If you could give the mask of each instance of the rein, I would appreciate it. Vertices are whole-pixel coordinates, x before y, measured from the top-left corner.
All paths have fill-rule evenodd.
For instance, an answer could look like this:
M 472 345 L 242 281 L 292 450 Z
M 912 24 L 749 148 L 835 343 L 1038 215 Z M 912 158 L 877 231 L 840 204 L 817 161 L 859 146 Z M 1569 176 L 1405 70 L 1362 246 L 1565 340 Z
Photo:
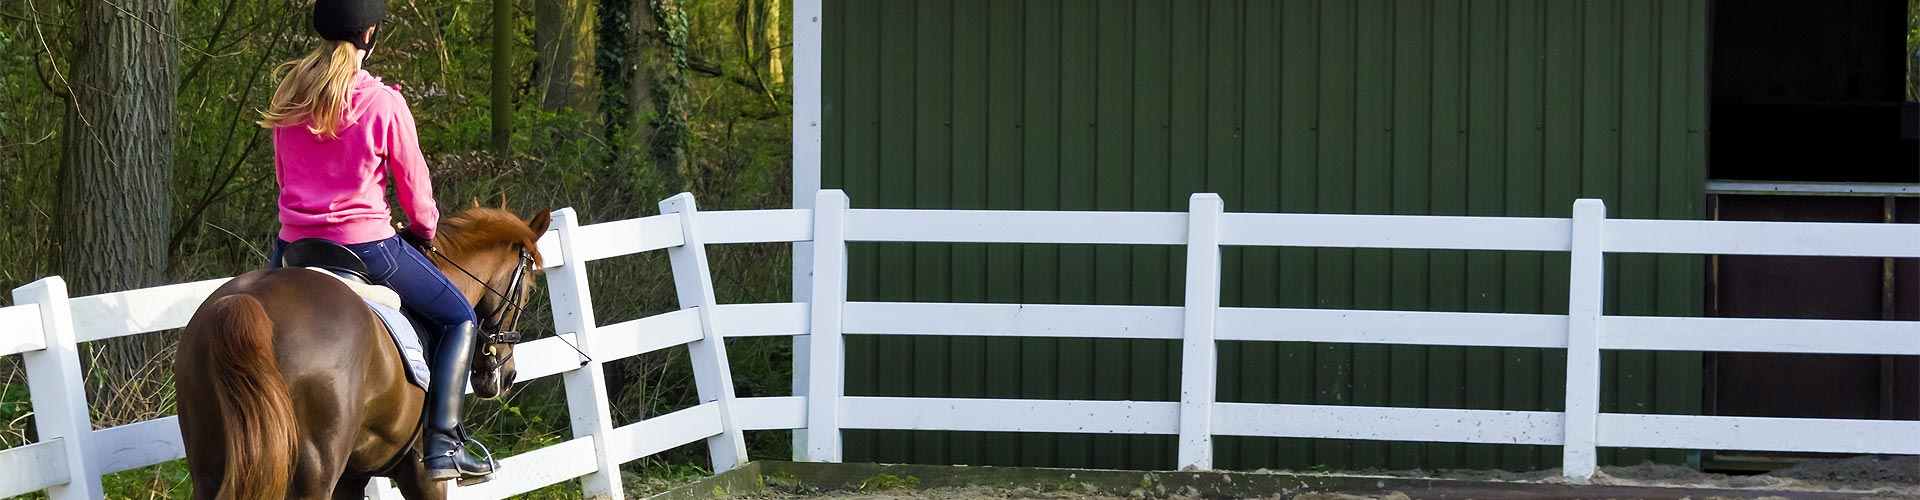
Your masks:
M 518 247 L 519 261 L 505 293 L 495 289 L 487 280 L 481 278 L 465 268 L 434 246 L 424 245 L 429 254 L 437 256 L 459 271 L 479 284 L 488 292 L 498 297 L 502 306 L 486 319 L 481 328 L 486 343 L 490 345 L 513 345 L 523 342 L 523 336 L 517 329 L 517 323 L 526 310 L 517 298 L 524 287 L 524 279 L 533 264 L 533 257 L 524 246 Z M 563 337 L 555 335 L 586 360 L 583 365 L 593 359 L 576 345 Z M 488 362 L 490 369 L 496 369 L 511 361 L 513 354 L 509 353 L 506 358 Z M 510 308 L 514 312 L 510 321 L 506 318 Z M 490 348 L 486 359 L 494 358 Z

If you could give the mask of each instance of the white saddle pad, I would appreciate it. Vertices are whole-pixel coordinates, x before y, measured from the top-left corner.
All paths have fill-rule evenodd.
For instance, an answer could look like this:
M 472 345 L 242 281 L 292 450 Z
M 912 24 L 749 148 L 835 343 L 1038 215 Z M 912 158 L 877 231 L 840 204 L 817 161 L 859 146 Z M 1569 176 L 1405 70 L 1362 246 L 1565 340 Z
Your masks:
M 409 381 L 425 390 L 429 383 L 429 368 L 420 336 L 409 320 L 401 311 L 401 300 L 397 292 L 386 286 L 366 284 L 340 276 L 324 269 L 307 268 L 325 275 L 334 277 L 347 286 L 363 299 L 387 327 L 390 336 L 399 350 L 406 365 Z
M 347 286 L 367 301 L 387 306 L 394 309 L 400 309 L 402 304 L 397 292 L 385 286 L 367 284 L 341 277 L 327 270 L 318 268 L 307 268 L 324 275 L 334 277 Z

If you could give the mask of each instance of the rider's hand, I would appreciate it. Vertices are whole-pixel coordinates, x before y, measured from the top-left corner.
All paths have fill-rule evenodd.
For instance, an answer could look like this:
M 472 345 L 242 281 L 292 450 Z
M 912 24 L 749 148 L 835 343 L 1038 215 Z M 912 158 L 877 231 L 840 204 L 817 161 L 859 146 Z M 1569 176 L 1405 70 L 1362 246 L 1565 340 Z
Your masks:
M 430 250 L 434 248 L 432 240 L 422 237 L 417 233 L 410 230 L 404 223 L 395 223 L 396 231 L 401 235 L 402 239 L 411 245 L 424 251 Z

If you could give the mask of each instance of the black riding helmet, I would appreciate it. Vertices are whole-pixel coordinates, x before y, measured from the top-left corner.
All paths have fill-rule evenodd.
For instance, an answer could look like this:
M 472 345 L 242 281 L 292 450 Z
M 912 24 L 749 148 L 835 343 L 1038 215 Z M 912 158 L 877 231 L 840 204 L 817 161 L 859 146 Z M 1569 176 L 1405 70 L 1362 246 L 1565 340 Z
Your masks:
M 315 31 L 324 39 L 349 42 L 363 50 L 371 50 L 373 41 L 362 39 L 367 30 L 381 23 L 386 17 L 386 0 L 314 0 L 312 24 Z

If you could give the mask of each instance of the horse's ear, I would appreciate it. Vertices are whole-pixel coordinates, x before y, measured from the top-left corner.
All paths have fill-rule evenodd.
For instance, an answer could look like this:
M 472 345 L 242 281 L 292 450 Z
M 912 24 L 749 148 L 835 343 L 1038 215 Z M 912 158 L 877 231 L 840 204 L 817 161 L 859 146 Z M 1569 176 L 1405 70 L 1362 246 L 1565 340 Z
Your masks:
M 550 213 L 546 211 L 540 211 L 528 221 L 528 225 L 537 237 L 546 233 L 550 227 L 551 221 Z
M 481 206 L 480 202 L 479 202 L 477 197 L 470 198 L 471 208 L 480 208 Z

